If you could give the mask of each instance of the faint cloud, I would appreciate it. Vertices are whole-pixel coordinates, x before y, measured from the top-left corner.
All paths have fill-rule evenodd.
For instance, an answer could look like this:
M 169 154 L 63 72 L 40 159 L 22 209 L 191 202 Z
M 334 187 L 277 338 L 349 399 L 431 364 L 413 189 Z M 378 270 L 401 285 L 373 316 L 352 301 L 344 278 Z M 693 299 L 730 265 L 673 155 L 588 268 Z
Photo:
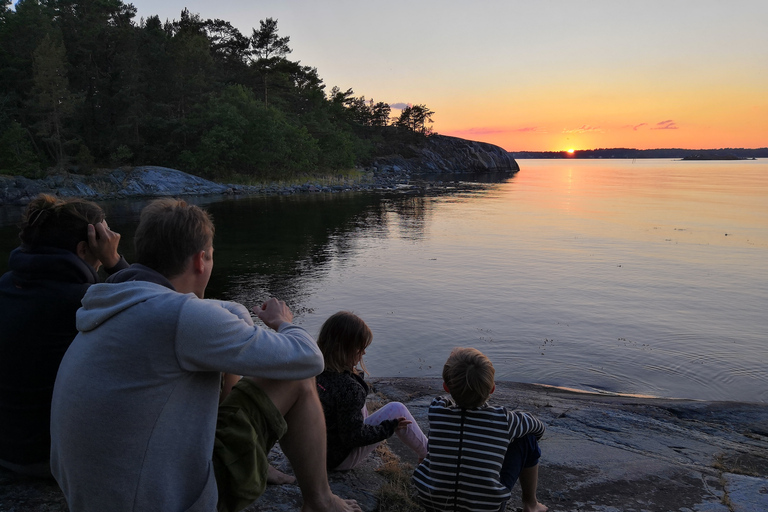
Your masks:
M 562 133 L 566 134 L 573 133 L 601 132 L 605 132 L 602 128 L 598 127 L 594 127 L 587 125 L 582 125 L 581 127 L 574 129 L 563 129 Z
M 390 107 L 394 109 L 399 109 L 401 110 L 411 106 L 410 104 L 406 103 L 392 103 L 394 104 L 390 104 Z
M 644 126 L 648 126 L 648 123 L 643 122 L 635 125 L 629 124 L 620 126 L 620 129 L 631 129 L 634 131 L 638 131 L 638 129 Z
M 656 124 L 656 127 L 652 127 L 651 130 L 675 130 L 679 128 L 673 120 L 665 120 L 667 121 L 663 121 Z

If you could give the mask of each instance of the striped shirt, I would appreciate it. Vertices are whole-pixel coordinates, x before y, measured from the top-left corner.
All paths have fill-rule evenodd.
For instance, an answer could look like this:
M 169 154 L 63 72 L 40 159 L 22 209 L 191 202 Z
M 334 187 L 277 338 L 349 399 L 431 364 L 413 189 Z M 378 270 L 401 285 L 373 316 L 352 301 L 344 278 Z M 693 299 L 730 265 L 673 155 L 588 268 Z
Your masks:
M 423 504 L 428 508 L 448 512 L 465 512 L 498 511 L 511 495 L 511 491 L 500 482 L 500 473 L 507 448 L 514 439 L 533 434 L 539 439 L 545 430 L 544 424 L 528 413 L 517 411 L 509 411 L 504 407 L 484 405 L 478 408 L 463 409 L 457 406 L 450 397 L 438 397 L 433 400 L 428 413 L 430 428 L 427 458 L 415 469 L 413 480 Z

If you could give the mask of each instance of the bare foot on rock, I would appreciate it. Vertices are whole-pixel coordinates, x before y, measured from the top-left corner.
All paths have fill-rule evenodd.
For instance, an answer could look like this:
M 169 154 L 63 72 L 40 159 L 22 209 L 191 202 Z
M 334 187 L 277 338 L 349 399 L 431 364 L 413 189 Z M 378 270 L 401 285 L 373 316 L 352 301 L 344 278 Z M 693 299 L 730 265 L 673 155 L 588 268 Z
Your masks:
M 312 503 L 312 504 L 305 502 L 302 508 L 302 512 L 362 512 L 362 510 L 355 500 L 345 500 L 335 495 L 331 494 L 329 500 L 323 503 Z
M 268 468 L 267 483 L 270 485 L 277 485 L 292 484 L 296 482 L 296 477 L 283 473 L 274 467 L 270 465 Z
M 536 502 L 535 504 L 531 505 L 524 504 L 523 508 L 523 512 L 545 512 L 549 509 L 546 506 L 540 503 Z

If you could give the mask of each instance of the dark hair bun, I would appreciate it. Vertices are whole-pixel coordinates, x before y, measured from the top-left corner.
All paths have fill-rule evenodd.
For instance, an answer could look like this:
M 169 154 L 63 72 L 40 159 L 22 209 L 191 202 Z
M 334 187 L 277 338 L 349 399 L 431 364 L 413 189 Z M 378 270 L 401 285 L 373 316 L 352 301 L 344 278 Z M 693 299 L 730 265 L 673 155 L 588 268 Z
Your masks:
M 44 224 L 49 217 L 55 213 L 57 206 L 63 202 L 49 194 L 40 194 L 28 204 L 24 218 L 23 225 L 31 227 L 36 226 L 38 228 Z
M 87 241 L 87 225 L 101 222 L 104 218 L 104 212 L 97 204 L 79 198 L 61 199 L 48 194 L 40 194 L 28 204 L 21 226 L 19 236 L 24 246 L 31 249 L 42 246 L 60 248 L 75 252 L 79 241 Z

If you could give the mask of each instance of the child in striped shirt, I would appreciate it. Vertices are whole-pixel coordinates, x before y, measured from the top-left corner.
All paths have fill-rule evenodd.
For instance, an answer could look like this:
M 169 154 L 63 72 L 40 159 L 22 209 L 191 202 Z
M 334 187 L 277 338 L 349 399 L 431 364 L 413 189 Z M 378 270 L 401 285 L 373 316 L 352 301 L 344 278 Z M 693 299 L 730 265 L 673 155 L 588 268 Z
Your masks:
M 490 405 L 486 402 L 495 389 L 493 365 L 485 355 L 473 348 L 457 348 L 452 351 L 443 369 L 444 390 L 452 396 L 434 398 L 429 411 L 430 426 L 427 457 L 416 468 L 413 478 L 423 505 L 430 512 L 493 512 L 504 511 L 515 482 L 520 479 L 524 512 L 545 512 L 548 508 L 537 502 L 538 462 L 541 453 L 537 443 L 546 428 L 541 421 L 527 413 Z

